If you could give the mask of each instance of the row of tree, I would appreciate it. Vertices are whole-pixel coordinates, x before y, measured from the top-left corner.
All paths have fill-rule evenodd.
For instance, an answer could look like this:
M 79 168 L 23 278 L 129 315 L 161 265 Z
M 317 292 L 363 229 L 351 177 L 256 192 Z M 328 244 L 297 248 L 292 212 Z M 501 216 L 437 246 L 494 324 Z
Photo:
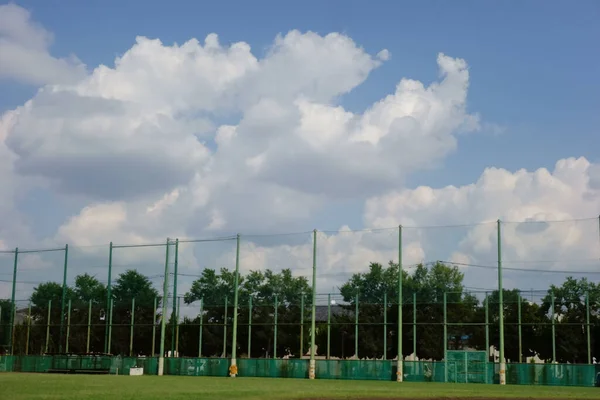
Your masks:
M 28 310 L 20 309 L 12 335 L 15 354 L 66 351 L 67 335 L 70 352 L 109 352 L 115 354 L 155 354 L 159 351 L 161 310 L 163 300 L 148 278 L 131 269 L 117 277 L 110 290 L 113 301 L 112 326 L 108 329 L 110 318 L 107 287 L 89 274 L 78 276 L 73 287 L 66 288 L 65 299 L 71 302 L 71 313 L 61 310 L 63 291 L 62 284 L 50 282 L 37 285 L 31 297 L 31 319 Z M 439 359 L 444 357 L 444 327 L 446 327 L 448 349 L 486 349 L 486 340 L 497 348 L 499 340 L 499 307 L 497 291 L 485 296 L 476 296 L 466 291 L 463 284 L 464 276 L 458 268 L 438 263 L 429 267 L 420 264 L 411 275 L 403 271 L 403 355 L 410 355 L 416 347 L 417 357 Z M 504 290 L 505 345 L 506 357 L 515 362 L 519 360 L 519 346 L 523 359 L 536 354 L 549 361 L 555 352 L 557 361 L 585 363 L 588 359 L 587 321 L 590 321 L 590 344 L 593 355 L 600 353 L 600 286 L 584 279 L 567 278 L 560 287 L 551 286 L 541 302 L 529 302 L 515 290 Z M 398 265 L 391 263 L 387 266 L 371 263 L 367 272 L 354 275 L 340 287 L 343 304 L 331 306 L 317 306 L 315 339 L 319 355 L 329 354 L 333 357 L 358 357 L 395 358 L 398 346 Z M 312 289 L 304 277 L 294 277 L 290 269 L 277 273 L 268 270 L 251 272 L 239 279 L 237 353 L 241 357 L 298 356 L 309 352 Z M 194 313 L 178 317 L 171 312 L 173 300 L 169 298 L 165 350 L 177 349 L 180 356 L 227 356 L 231 355 L 235 273 L 227 269 L 215 270 L 205 269 L 183 298 L 184 304 L 193 305 Z M 6 349 L 11 337 L 10 320 L 10 301 L 0 299 L 0 348 Z M 585 296 L 590 296 L 588 309 Z M 358 325 L 355 313 L 358 305 Z M 519 313 L 521 317 L 519 342 Z M 486 331 L 486 312 L 489 323 Z M 133 336 L 131 329 L 133 311 Z M 416 307 L 411 303 L 417 298 Z

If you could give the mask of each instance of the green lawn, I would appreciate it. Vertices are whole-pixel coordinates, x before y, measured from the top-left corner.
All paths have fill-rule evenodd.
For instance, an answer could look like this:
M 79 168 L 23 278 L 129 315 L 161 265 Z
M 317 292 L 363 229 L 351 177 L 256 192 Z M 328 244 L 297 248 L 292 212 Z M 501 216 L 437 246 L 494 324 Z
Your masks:
M 205 400 L 232 399 L 261 400 L 280 399 L 377 398 L 413 399 L 424 398 L 480 398 L 563 399 L 600 399 L 600 388 L 580 388 L 482 385 L 474 384 L 406 383 L 361 381 L 307 380 L 246 378 L 209 378 L 205 377 L 147 376 L 136 377 L 128 376 L 105 376 L 32 374 L 20 373 L 0 373 L 0 400 L 46 399 L 67 400 L 149 400 L 200 399 Z

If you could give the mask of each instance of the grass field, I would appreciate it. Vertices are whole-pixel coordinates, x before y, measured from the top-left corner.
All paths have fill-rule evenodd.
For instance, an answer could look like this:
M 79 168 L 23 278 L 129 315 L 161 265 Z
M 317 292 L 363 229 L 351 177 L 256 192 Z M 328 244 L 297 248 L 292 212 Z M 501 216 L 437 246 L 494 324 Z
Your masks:
M 259 400 L 290 399 L 337 399 L 342 398 L 365 399 L 441 399 L 445 398 L 458 399 L 600 399 L 600 388 L 585 388 L 509 386 L 466 384 L 412 383 L 350 381 L 243 378 L 209 378 L 205 377 L 147 376 L 136 377 L 122 376 L 51 375 L 45 374 L 6 373 L 0 375 L 0 399 L 7 400 L 44 399 L 69 400 L 151 400 L 200 399 L 204 400 L 235 399 Z

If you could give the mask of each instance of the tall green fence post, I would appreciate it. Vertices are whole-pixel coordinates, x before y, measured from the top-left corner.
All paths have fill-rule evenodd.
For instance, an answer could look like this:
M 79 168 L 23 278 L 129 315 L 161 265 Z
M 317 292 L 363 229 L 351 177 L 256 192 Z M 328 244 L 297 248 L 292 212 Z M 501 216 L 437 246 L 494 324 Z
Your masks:
M 554 291 L 552 291 L 551 294 L 551 313 L 552 335 L 552 362 L 555 363 L 556 361 L 556 340 L 555 319 L 555 298 Z
M 225 301 L 224 317 L 223 324 L 223 348 L 222 357 L 225 358 L 227 357 L 227 351 L 226 353 L 227 347 L 227 330 L 228 310 L 228 298 L 226 294 Z
M 277 357 L 277 348 L 278 326 L 278 296 L 279 295 L 275 294 L 274 301 L 274 338 L 273 336 L 274 343 L 273 358 L 276 359 Z
M 49 300 L 48 303 L 47 323 L 46 330 L 45 351 L 45 353 L 48 353 L 49 344 L 50 332 L 51 309 L 52 300 Z
M 90 345 L 91 327 L 92 307 L 92 301 L 90 298 L 88 305 L 88 317 L 87 332 L 86 349 L 86 353 L 90 353 Z
M 383 326 L 383 359 L 386 360 L 387 358 L 387 294 L 388 293 L 384 292 L 384 300 L 383 315 L 384 319 Z
M 113 319 L 114 299 L 110 298 L 109 309 L 109 324 L 108 339 L 107 346 L 108 344 L 107 353 L 110 355 L 111 351 L 112 331 L 113 325 L 112 323 Z
M 10 323 L 9 346 L 9 355 L 14 355 L 13 342 L 14 330 L 16 307 L 16 298 L 15 300 L 16 292 L 16 284 L 18 264 L 18 257 L 19 251 L 18 246 L 14 251 L 13 274 L 12 285 L 11 300 Z
M 447 342 L 448 344 L 447 335 L 447 294 L 445 291 L 443 294 L 443 341 L 444 345 L 443 349 L 444 359 L 444 382 L 448 383 L 448 369 L 449 363 L 447 349 Z
M 159 351 L 158 371 L 158 375 L 161 376 L 164 374 L 164 351 L 165 341 L 166 321 L 168 310 L 168 283 L 169 261 L 169 251 L 170 241 L 168 237 L 166 241 L 165 261 L 165 265 L 163 287 L 162 309 L 161 324 L 161 333 Z
M 135 314 L 135 298 L 132 298 L 131 310 L 130 329 L 130 333 L 129 352 L 129 356 L 133 358 L 133 348 L 134 334 Z
M 305 303 L 304 305 L 305 300 L 305 296 L 304 291 L 301 295 L 301 304 L 300 315 L 301 313 L 300 319 L 300 323 L 301 327 L 300 332 L 300 352 L 299 356 L 301 359 L 303 355 L 303 351 L 304 331 L 304 311 Z
M 60 334 L 59 348 L 59 352 L 62 353 L 62 346 L 64 327 L 66 294 L 67 290 L 67 280 L 68 258 L 68 243 L 65 247 L 64 262 L 63 275 L 62 290 L 61 311 Z
M 489 331 L 489 299 L 488 292 L 486 292 L 484 301 L 485 305 L 485 347 L 486 351 L 485 366 L 485 383 L 489 383 L 489 379 L 488 370 L 490 354 Z
M 589 292 L 586 292 L 586 322 L 587 344 L 587 354 L 588 364 L 592 364 L 591 346 L 590 325 L 590 309 L 589 296 Z
M 248 358 L 251 358 L 251 347 L 252 321 L 252 298 L 250 295 L 249 299 L 249 303 L 248 330 Z
M 497 249 L 498 255 L 497 259 L 498 267 L 498 284 L 499 306 L 499 352 L 500 360 L 499 377 L 500 385 L 506 385 L 506 369 L 505 358 L 504 335 L 504 314 L 503 291 L 503 285 L 502 281 L 503 277 L 502 272 L 502 247 L 501 224 L 500 218 L 497 221 Z
M 181 297 L 177 297 L 177 308 L 176 317 L 175 317 L 177 322 L 176 326 L 175 339 L 175 353 L 178 358 L 179 356 L 179 344 L 180 318 Z
M 157 303 L 157 299 L 155 296 L 154 301 L 153 309 L 152 322 L 152 336 L 151 353 L 151 357 L 155 357 L 155 351 L 156 331 L 156 321 Z
M 486 291 L 485 298 L 485 335 L 486 357 L 486 366 L 489 361 L 490 347 L 489 321 L 489 297 L 487 292 Z
M 203 318 L 204 314 L 203 307 L 203 298 L 201 298 L 200 301 L 200 310 L 199 331 L 199 339 L 198 337 L 199 343 L 198 358 L 202 358 L 202 346 L 203 326 Z
M 171 353 L 174 358 L 175 354 L 176 333 L 176 329 L 178 324 L 177 315 L 177 299 L 178 291 L 177 293 L 178 269 L 178 255 L 179 241 L 177 238 L 175 241 L 174 268 L 173 277 L 173 298 L 172 315 L 173 321 L 172 325 L 171 346 Z
M 72 301 L 70 298 L 68 301 L 67 323 L 66 337 L 66 341 L 65 352 L 69 353 L 70 330 L 71 324 L 71 317 Z
M 398 248 L 398 316 L 397 329 L 398 333 L 397 338 L 398 343 L 397 344 L 397 382 L 403 382 L 403 350 L 402 346 L 403 338 L 403 277 L 402 244 L 402 225 L 399 225 Z
M 316 375 L 315 349 L 316 323 L 316 274 L 317 262 L 316 258 L 317 252 L 317 231 L 316 228 L 313 232 L 313 255 L 312 278 L 312 304 L 311 327 L 311 346 L 310 351 L 309 374 L 309 379 L 315 379 Z
M 328 304 L 327 325 L 327 357 L 328 361 L 330 359 L 331 341 L 330 342 L 331 336 L 331 294 L 328 294 Z
M 28 355 L 29 351 L 30 332 L 31 328 L 31 302 L 29 302 L 28 311 L 27 323 L 26 340 L 25 355 Z
M 358 349 L 359 339 L 359 297 L 358 292 L 355 296 L 355 349 L 355 354 L 354 354 L 357 359 L 359 359 Z
M 240 256 L 240 234 L 236 234 L 236 256 L 235 265 L 234 288 L 234 308 L 232 340 L 232 352 L 231 365 L 230 376 L 234 378 L 237 374 L 237 336 L 238 326 L 239 292 L 239 278 Z
M 519 363 L 522 363 L 522 353 L 523 355 L 522 346 L 522 314 L 521 316 L 522 310 L 521 311 L 522 305 L 522 298 L 520 293 L 519 291 L 518 298 L 518 339 L 519 359 Z
M 106 303 L 107 312 L 110 308 L 110 304 L 112 296 L 112 286 L 111 282 L 112 278 L 112 266 L 113 246 L 113 242 L 110 242 L 109 247 L 108 273 L 107 292 L 107 305 Z M 109 318 L 106 318 L 106 313 L 105 315 L 106 322 L 105 327 L 104 353 L 109 353 Z
M 416 360 L 417 354 L 417 296 L 415 291 L 413 294 L 413 355 Z

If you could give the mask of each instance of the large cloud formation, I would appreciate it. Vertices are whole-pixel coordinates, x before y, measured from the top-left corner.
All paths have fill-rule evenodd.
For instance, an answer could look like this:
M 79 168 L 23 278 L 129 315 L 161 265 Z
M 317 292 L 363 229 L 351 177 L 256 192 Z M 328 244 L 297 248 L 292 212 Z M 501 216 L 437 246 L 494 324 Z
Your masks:
M 10 4 L 0 5 L 0 78 L 11 79 L 21 82 L 34 85 L 41 85 L 51 83 L 73 82 L 85 77 L 85 66 L 74 56 L 67 59 L 53 57 L 49 53 L 49 48 L 53 40 L 53 35 L 45 29 L 32 21 L 29 11 L 12 3 Z
M 559 160 L 554 171 L 508 171 L 488 168 L 472 186 L 404 189 L 403 178 L 417 171 L 438 166 L 456 147 L 459 133 L 480 130 L 480 117 L 466 109 L 469 79 L 467 61 L 438 53 L 439 80 L 427 85 L 404 77 L 388 95 L 358 113 L 343 108 L 343 96 L 365 82 L 371 72 L 391 58 L 387 49 L 371 55 L 346 35 L 293 31 L 277 36 L 263 58 L 256 57 L 247 43 L 220 44 L 216 34 L 169 46 L 156 39 L 142 37 L 110 66 L 100 65 L 87 74 L 81 63 L 55 59 L 48 52 L 51 34 L 31 21 L 27 11 L 13 5 L 0 7 L 0 27 L 0 75 L 40 85 L 39 92 L 22 106 L 6 112 L 0 122 L 0 173 L 6 186 L 0 196 L 0 216 L 18 218 L 14 202 L 26 182 L 84 203 L 84 207 L 74 210 L 47 241 L 85 246 L 113 241 L 123 243 L 159 242 L 168 237 L 219 235 L 230 231 L 286 231 L 280 227 L 306 225 L 322 207 L 332 207 L 341 199 L 365 200 L 364 226 L 379 227 L 456 224 L 485 221 L 491 223 L 459 229 L 445 236 L 431 230 L 405 229 L 405 264 L 443 259 L 469 264 L 494 260 L 495 219 L 522 220 L 563 219 L 597 214 L 600 207 L 600 168 L 584 159 Z M 375 232 L 348 232 L 344 225 L 339 232 L 319 233 L 319 265 L 323 286 L 330 287 L 343 275 L 365 269 L 369 261 L 386 262 L 397 257 L 397 233 L 394 229 Z M 573 255 L 596 258 L 598 239 L 593 244 L 591 227 L 577 227 L 562 239 L 566 231 L 540 223 L 535 234 L 518 224 L 506 226 L 507 259 L 556 259 Z M 250 238 L 245 242 L 244 269 L 293 267 L 301 274 L 309 274 L 312 252 L 310 234 L 293 239 L 268 241 Z M 204 250 L 201 261 L 190 245 L 181 255 L 191 273 L 202 266 L 217 267 L 232 264 L 233 248 L 225 246 L 212 252 Z M 13 228 L 0 228 L 0 243 L 7 247 L 27 234 L 14 235 Z

